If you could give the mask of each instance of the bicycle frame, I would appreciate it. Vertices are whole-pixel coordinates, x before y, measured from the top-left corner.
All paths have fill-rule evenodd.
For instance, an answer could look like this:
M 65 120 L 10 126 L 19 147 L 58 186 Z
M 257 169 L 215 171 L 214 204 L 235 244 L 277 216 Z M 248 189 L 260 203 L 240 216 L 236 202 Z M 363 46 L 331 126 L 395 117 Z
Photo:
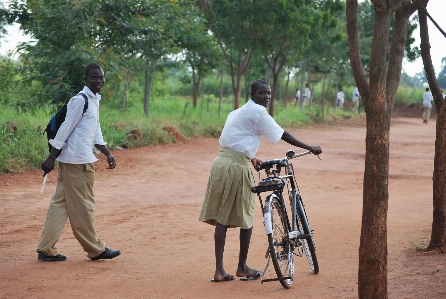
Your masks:
M 286 226 L 284 229 L 286 233 L 284 239 L 277 241 L 273 243 L 284 248 L 278 252 L 274 249 L 277 255 L 275 259 L 283 259 L 288 261 L 288 265 L 284 271 L 288 271 L 289 276 L 280 275 L 277 269 L 278 278 L 268 279 L 263 279 L 262 282 L 273 281 L 280 280 L 283 286 L 285 287 L 284 281 L 289 279 L 286 288 L 290 287 L 292 283 L 294 272 L 294 255 L 302 256 L 304 250 L 314 274 L 318 272 L 317 259 L 315 262 L 317 269 L 315 273 L 314 268 L 313 260 L 308 257 L 309 253 L 308 250 L 314 250 L 310 253 L 314 255 L 315 246 L 310 228 L 296 180 L 294 174 L 293 165 L 288 160 L 311 153 L 310 151 L 304 152 L 297 154 L 294 151 L 288 150 L 285 158 L 266 161 L 257 166 L 256 170 L 259 171 L 259 179 L 261 170 L 265 170 L 267 177 L 259 182 L 258 186 L 252 187 L 252 192 L 256 193 L 260 202 L 264 218 L 265 231 L 267 235 L 273 236 L 272 206 L 273 202 L 279 202 L 282 225 Z M 291 212 L 291 223 L 290 223 L 285 201 L 283 194 L 285 186 L 290 184 L 287 189 L 290 200 Z M 266 196 L 264 204 L 259 193 L 272 192 Z M 271 257 L 270 247 L 267 249 L 266 258 Z M 285 168 L 285 175 L 280 175 L 282 168 Z M 312 242 L 312 249 L 308 249 L 308 242 Z M 299 248 L 298 254 L 294 253 L 294 248 Z M 265 272 L 269 265 L 269 258 L 268 262 L 264 272 Z M 297 222 L 299 219 L 299 226 Z

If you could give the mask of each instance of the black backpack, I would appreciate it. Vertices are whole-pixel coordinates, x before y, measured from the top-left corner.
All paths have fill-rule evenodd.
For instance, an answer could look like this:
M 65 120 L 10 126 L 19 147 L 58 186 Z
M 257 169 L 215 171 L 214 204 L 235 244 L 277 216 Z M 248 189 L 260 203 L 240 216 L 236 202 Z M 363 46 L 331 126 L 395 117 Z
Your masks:
M 67 105 L 66 103 L 63 107 L 52 116 L 44 132 L 46 132 L 47 136 L 47 140 L 54 139 L 61 125 L 65 120 L 67 111 Z M 82 115 L 85 113 L 88 108 L 88 99 L 86 95 L 82 93 L 77 94 L 84 96 L 85 102 Z M 48 141 L 48 143 L 49 153 L 53 147 Z M 62 150 L 59 150 L 59 155 L 61 151 Z

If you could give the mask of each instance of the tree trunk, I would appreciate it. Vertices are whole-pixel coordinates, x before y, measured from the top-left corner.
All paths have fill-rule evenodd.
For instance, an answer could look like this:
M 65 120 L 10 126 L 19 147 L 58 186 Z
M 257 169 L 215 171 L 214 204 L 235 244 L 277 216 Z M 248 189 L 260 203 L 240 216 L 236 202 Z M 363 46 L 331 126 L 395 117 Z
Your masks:
M 268 55 L 264 53 L 264 57 L 269 67 L 269 69 L 267 69 L 272 71 L 273 79 L 273 84 L 271 96 L 271 100 L 269 106 L 269 114 L 270 114 L 272 118 L 274 114 L 274 104 L 277 93 L 278 94 L 277 90 L 280 85 L 280 73 L 287 59 L 288 53 L 287 51 L 283 53 L 279 51 L 276 55 L 269 55 L 272 57 L 272 61 L 268 60 Z M 280 98 L 280 89 L 279 91 L 279 100 Z
M 245 77 L 244 75 L 245 81 L 245 103 L 249 101 L 250 97 L 250 87 L 251 81 L 250 83 L 251 78 L 250 76 L 250 72 L 246 72 Z
M 144 103 L 144 113 L 145 117 L 149 117 L 150 101 L 150 96 L 151 90 L 153 83 L 154 78 L 157 64 L 157 61 L 150 62 L 149 58 L 146 58 L 145 78 L 145 82 Z M 149 71 L 151 69 L 151 76 L 149 79 Z
M 274 115 L 274 104 L 276 96 L 274 95 L 276 95 L 278 79 L 278 73 L 275 72 L 275 70 L 273 70 L 273 84 L 272 88 L 271 99 L 269 105 L 269 113 L 271 116 L 272 118 Z
M 289 97 L 288 96 L 288 90 L 290 78 L 290 70 L 287 71 L 287 76 L 285 88 L 285 95 L 284 106 L 286 107 Z
M 231 75 L 232 88 L 234 97 L 234 110 L 240 108 L 241 84 L 242 78 L 249 68 L 252 58 L 253 54 L 251 50 L 238 49 L 238 58 L 236 68 L 234 68 L 234 63 L 233 63 L 231 55 L 227 53 L 224 46 L 220 43 L 220 47 L 230 67 Z
M 443 95 L 438 84 L 433 67 L 430 54 L 430 48 L 427 19 L 425 10 L 421 9 L 418 11 L 420 27 L 421 49 L 423 64 L 430 88 L 433 94 L 435 102 L 435 106 L 437 113 L 435 150 L 433 180 L 433 216 L 431 238 L 427 251 L 438 249 L 445 253 L 446 245 L 446 175 L 446 153 L 444 149 L 446 148 L 446 112 Z
M 322 113 L 321 114 L 322 120 L 324 120 L 324 105 L 325 89 L 326 73 L 327 72 L 324 72 L 323 77 L 322 91 L 321 104 L 321 109 Z
M 305 92 L 305 86 L 304 81 L 305 83 L 306 64 L 306 60 L 304 60 L 303 65 L 301 72 L 301 82 L 300 86 L 301 94 L 299 101 L 299 105 L 302 112 L 303 109 L 304 103 L 304 96 L 303 96 Z
M 125 71 L 124 85 L 124 89 L 121 100 L 121 112 L 124 113 L 126 105 L 127 97 L 127 93 L 130 82 L 130 71 L 131 70 L 127 69 Z
M 200 77 L 197 78 L 197 75 L 194 69 L 192 70 L 193 84 L 193 91 L 192 96 L 193 108 L 196 108 L 197 106 L 198 97 L 200 81 Z
M 220 92 L 219 96 L 218 113 L 218 118 L 220 118 L 221 114 L 222 94 L 223 96 L 223 82 L 224 68 L 222 67 L 220 75 Z
M 311 94 L 310 92 L 310 97 L 308 99 L 308 103 L 310 108 L 312 107 L 313 91 L 313 90 L 310 86 L 311 86 L 310 83 L 310 79 L 311 73 L 312 72 L 308 71 L 308 82 L 309 86 L 310 90 Z
M 202 119 L 203 113 L 204 100 L 205 90 L 205 80 L 203 79 L 202 89 L 201 98 L 201 110 L 200 114 L 201 112 L 200 116 Z
M 358 298 L 387 298 L 387 234 L 388 186 L 390 117 L 401 75 L 402 63 L 407 36 L 407 26 L 410 15 L 419 7 L 420 3 L 428 0 L 414 0 L 410 2 L 402 0 L 394 1 L 374 0 L 375 12 L 374 28 L 370 60 L 370 69 L 369 84 L 365 76 L 359 53 L 357 0 L 347 0 L 346 12 L 349 53 L 354 78 L 364 102 L 367 120 L 366 147 L 366 153 L 363 190 L 363 211 L 359 255 L 358 284 Z M 395 22 L 389 56 L 388 65 L 386 65 L 390 24 L 393 14 L 395 14 Z

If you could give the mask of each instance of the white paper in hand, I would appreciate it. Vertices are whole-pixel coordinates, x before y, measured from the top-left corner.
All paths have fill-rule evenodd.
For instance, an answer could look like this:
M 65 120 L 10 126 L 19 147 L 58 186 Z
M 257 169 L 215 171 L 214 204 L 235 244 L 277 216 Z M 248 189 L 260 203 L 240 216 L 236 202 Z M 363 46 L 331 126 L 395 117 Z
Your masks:
M 44 190 L 47 179 L 48 174 L 45 174 L 42 185 L 41 190 L 42 193 Z

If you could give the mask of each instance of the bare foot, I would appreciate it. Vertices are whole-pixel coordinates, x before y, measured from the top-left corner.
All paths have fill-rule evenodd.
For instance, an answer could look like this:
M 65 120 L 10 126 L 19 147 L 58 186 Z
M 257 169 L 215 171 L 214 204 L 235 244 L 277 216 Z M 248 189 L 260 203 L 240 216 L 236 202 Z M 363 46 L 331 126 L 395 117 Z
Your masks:
M 219 275 L 215 274 L 213 279 L 210 281 L 215 282 L 230 281 L 235 279 L 236 278 L 232 275 L 227 273 L 222 274 L 224 275 Z
M 236 274 L 237 277 L 254 276 L 257 275 L 259 271 L 254 269 L 252 269 L 248 267 L 242 269 L 241 268 L 237 269 Z

